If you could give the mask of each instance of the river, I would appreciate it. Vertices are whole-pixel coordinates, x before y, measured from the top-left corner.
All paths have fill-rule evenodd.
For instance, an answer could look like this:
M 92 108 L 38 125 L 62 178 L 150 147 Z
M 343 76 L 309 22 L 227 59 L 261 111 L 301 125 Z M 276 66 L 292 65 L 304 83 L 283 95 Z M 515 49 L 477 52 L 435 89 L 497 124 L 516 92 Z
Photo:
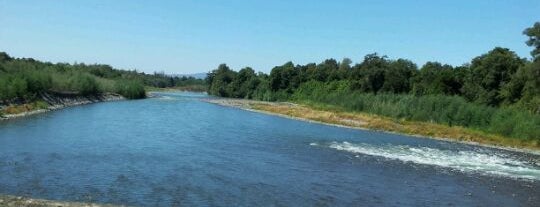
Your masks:
M 436 140 L 365 130 L 350 129 L 305 122 L 206 103 L 199 99 L 208 97 L 195 93 L 158 93 L 157 97 L 142 100 L 109 102 L 73 107 L 51 112 L 0 122 L 0 194 L 23 196 L 46 199 L 146 206 L 173 206 L 177 205 L 200 206 L 540 206 L 540 156 Z

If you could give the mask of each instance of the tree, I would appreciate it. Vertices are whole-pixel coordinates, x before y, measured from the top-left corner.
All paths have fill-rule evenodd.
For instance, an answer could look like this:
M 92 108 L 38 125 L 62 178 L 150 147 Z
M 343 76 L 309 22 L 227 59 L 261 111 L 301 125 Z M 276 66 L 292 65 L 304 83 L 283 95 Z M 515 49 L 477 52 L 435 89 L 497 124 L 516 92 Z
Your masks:
M 298 76 L 297 78 L 298 72 L 291 61 L 284 64 L 285 65 L 274 67 L 272 70 L 269 77 L 270 81 L 270 87 L 272 91 L 277 91 L 283 89 L 289 89 L 291 90 L 299 85 L 298 80 Z
M 316 76 L 318 81 L 333 81 L 341 79 L 341 75 L 339 74 L 338 67 L 338 62 L 334 59 L 328 59 L 318 65 L 317 66 L 317 74 Z
M 392 61 L 389 66 L 385 71 L 384 76 L 384 82 L 381 90 L 385 92 L 400 93 L 405 93 L 410 91 L 411 83 L 411 78 L 417 71 L 417 67 L 412 61 L 403 59 L 399 59 L 396 61 Z
M 526 109 L 535 113 L 540 113 L 540 61 L 534 61 L 536 62 L 529 63 L 519 68 L 512 78 L 509 84 L 505 85 L 501 92 L 502 98 L 503 96 L 505 104 L 511 104 L 516 103 Z
M 458 94 L 461 87 L 461 84 L 457 81 L 455 76 L 453 67 L 449 65 L 443 65 L 437 62 L 427 62 L 421 69 L 413 81 L 413 93 L 417 95 L 440 94 L 450 95 L 454 95 Z
M 358 89 L 363 92 L 371 92 L 376 93 L 383 87 L 385 80 L 385 75 L 386 71 L 389 67 L 389 62 L 386 56 L 378 56 L 376 53 L 365 55 L 362 63 L 353 67 L 351 73 L 351 79 L 353 79 L 352 89 Z
M 233 89 L 229 87 L 229 85 L 234 79 L 236 75 L 234 71 L 233 71 L 225 64 L 220 64 L 217 69 L 216 69 L 209 73 L 206 80 L 209 85 L 209 94 L 214 95 L 225 97 L 231 97 L 232 95 L 231 89 Z
M 483 55 L 477 57 L 472 60 L 469 73 L 466 78 L 462 91 L 464 95 L 468 100 L 492 106 L 498 106 L 504 98 L 500 93 L 500 89 L 510 82 L 514 74 L 520 67 L 524 65 L 525 61 L 522 59 L 515 53 L 506 48 L 495 47 L 496 48 Z
M 339 64 L 339 70 L 342 70 L 347 71 L 351 69 L 352 60 L 348 58 L 343 58 L 343 59 Z
M 348 77 L 351 69 L 351 65 L 352 63 L 351 59 L 347 58 L 343 58 L 343 59 L 339 64 L 338 72 L 339 78 L 340 80 L 345 79 Z
M 247 67 L 240 70 L 235 77 L 236 77 L 231 83 L 233 89 L 232 93 L 233 97 L 240 98 L 242 98 L 251 97 L 251 93 L 252 93 L 256 86 L 256 85 L 253 81 L 257 79 L 255 72 L 252 68 L 248 67 Z
M 8 54 L 4 52 L 0 52 L 0 63 L 7 61 L 13 60 L 12 59 Z
M 540 22 L 536 22 L 532 27 L 528 28 L 526 28 L 523 32 L 523 34 L 529 37 L 529 38 L 526 42 L 527 45 L 532 47 L 534 48 L 531 52 L 531 54 L 534 60 L 538 60 L 540 57 Z

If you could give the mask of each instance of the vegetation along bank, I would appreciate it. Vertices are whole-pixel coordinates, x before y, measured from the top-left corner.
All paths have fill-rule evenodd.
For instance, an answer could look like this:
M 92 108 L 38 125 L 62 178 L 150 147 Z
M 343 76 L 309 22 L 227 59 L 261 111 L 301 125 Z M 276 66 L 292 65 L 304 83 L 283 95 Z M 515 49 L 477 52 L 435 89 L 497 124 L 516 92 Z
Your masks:
M 350 59 L 346 58 L 339 62 L 333 59 L 328 59 L 320 63 L 311 63 L 303 65 L 296 65 L 291 62 L 273 68 L 269 74 L 257 73 L 249 66 L 236 72 L 223 63 L 207 75 L 208 94 L 224 97 L 272 101 L 285 101 L 300 104 L 311 109 L 322 109 L 329 111 L 375 115 L 399 122 L 424 123 L 464 129 L 474 131 L 474 137 L 468 139 L 495 144 L 535 148 L 540 148 L 540 22 L 536 22 L 532 27 L 524 29 L 523 33 L 528 39 L 525 43 L 533 48 L 530 59 L 521 57 L 507 48 L 497 47 L 474 58 L 468 63 L 456 67 L 438 62 L 429 62 L 420 67 L 408 59 L 390 59 L 375 53 L 366 55 L 362 61 L 354 65 Z M 453 134 L 451 138 L 458 138 L 465 135 Z
M 31 58 L 13 58 L 4 52 L 0 52 L 0 117 L 13 117 L 24 114 L 59 108 L 59 106 L 68 106 L 107 100 L 118 100 L 119 96 L 129 99 L 146 98 L 146 89 L 179 87 L 187 90 L 205 88 L 203 80 L 184 76 L 180 77 L 168 75 L 161 73 L 147 74 L 133 70 L 124 70 L 116 69 L 108 65 L 96 64 L 89 65 L 85 64 L 75 64 L 42 62 Z

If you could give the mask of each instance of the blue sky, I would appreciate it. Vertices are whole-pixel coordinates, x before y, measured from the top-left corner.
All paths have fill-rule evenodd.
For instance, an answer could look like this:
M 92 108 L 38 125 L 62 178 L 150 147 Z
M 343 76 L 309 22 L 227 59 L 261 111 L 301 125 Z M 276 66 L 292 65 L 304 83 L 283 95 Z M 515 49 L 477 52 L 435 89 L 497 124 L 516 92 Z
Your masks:
M 307 1 L 294 0 L 258 1 L 217 0 L 213 1 L 184 1 L 58 0 L 54 1 L 0 0 L 0 51 L 4 51 L 15 57 L 29 57 L 52 62 L 65 62 L 104 63 L 120 68 L 149 72 L 184 73 L 206 72 L 215 68 L 221 63 L 226 63 L 234 69 L 250 66 L 259 71 L 267 72 L 274 66 L 290 61 L 299 64 L 322 61 L 327 58 L 341 59 L 348 56 L 355 62 L 360 62 L 365 54 L 376 52 L 395 58 L 407 58 L 420 65 L 428 61 L 438 61 L 458 66 L 497 46 L 506 47 L 529 59 L 530 48 L 524 44 L 526 37 L 521 34 L 523 29 L 540 20 L 540 0 L 522 1 L 455 0 L 449 1 Z

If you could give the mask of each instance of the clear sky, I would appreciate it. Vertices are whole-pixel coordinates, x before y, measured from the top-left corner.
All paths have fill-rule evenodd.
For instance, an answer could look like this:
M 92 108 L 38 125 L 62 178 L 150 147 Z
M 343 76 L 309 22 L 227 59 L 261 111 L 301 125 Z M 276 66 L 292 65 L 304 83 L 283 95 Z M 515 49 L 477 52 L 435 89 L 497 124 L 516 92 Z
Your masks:
M 125 69 L 136 69 L 147 72 L 162 71 L 169 73 L 187 73 L 206 72 L 215 68 L 221 63 L 226 63 L 234 69 L 250 66 L 259 71 L 267 72 L 274 66 L 290 61 L 299 64 L 322 61 L 327 58 L 341 59 L 348 56 L 355 62 L 360 62 L 365 54 L 376 52 L 395 58 L 407 58 L 420 65 L 434 60 L 455 65 L 460 65 L 496 46 L 506 47 L 529 59 L 529 49 L 524 43 L 523 29 L 540 20 L 540 0 L 474 0 L 424 1 L 372 0 L 368 1 L 264 0 L 239 1 L 235 0 L 208 1 L 200 0 L 185 1 L 115 0 L 35 0 L 0 0 L 0 50 L 16 57 L 31 57 L 41 60 L 55 62 L 67 62 L 102 63 Z

